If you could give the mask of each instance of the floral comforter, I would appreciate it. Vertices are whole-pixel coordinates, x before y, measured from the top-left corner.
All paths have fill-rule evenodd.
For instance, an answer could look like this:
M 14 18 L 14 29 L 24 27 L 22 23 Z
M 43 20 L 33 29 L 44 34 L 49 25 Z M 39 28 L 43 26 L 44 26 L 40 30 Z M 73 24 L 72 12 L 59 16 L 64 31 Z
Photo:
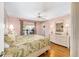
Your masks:
M 14 43 L 11 45 L 14 45 L 8 48 L 5 48 L 5 52 L 4 50 L 5 53 L 5 56 L 8 57 L 23 57 L 27 56 L 32 53 L 39 50 L 40 49 L 44 47 L 49 45 L 49 38 L 46 38 L 42 36 L 38 35 L 31 35 L 27 36 L 20 36 L 16 37 L 16 39 Z

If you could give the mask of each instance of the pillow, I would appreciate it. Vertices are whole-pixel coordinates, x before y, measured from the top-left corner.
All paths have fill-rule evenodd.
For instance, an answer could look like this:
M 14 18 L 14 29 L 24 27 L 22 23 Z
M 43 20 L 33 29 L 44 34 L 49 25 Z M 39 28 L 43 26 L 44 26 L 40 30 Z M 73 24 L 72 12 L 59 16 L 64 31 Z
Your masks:
M 11 38 L 12 37 L 10 37 L 7 35 L 5 36 L 4 37 L 5 44 L 6 43 L 10 45 L 14 42 Z
M 8 37 L 12 38 L 10 39 L 14 41 L 15 41 L 15 35 L 13 34 L 8 34 Z
M 10 47 L 9 44 L 5 43 L 4 46 L 4 48 L 9 48 Z

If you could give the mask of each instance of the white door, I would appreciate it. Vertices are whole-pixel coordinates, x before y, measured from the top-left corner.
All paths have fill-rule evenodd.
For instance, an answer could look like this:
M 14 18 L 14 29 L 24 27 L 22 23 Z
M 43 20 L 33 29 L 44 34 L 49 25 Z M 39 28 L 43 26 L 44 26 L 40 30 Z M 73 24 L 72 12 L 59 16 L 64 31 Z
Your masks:
M 2 50 L 3 52 L 4 48 L 4 3 L 1 3 L 0 1 L 0 54 Z

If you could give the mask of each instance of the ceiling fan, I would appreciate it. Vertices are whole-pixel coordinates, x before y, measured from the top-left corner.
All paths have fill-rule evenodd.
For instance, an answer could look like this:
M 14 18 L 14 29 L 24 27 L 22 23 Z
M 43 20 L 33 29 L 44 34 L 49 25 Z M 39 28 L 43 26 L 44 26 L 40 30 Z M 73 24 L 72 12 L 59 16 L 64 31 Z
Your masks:
M 42 16 L 40 12 L 38 13 L 36 18 L 38 18 L 38 20 L 45 20 L 47 19 L 43 16 Z

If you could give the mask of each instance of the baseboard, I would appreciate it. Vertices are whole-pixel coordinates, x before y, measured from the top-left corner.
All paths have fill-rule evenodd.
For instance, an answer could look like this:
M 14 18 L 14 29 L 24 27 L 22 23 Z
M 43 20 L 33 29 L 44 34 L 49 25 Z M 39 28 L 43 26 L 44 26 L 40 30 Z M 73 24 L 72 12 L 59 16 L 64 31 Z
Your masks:
M 50 42 L 52 43 L 63 47 L 68 48 L 68 47 L 58 44 L 54 42 Z

